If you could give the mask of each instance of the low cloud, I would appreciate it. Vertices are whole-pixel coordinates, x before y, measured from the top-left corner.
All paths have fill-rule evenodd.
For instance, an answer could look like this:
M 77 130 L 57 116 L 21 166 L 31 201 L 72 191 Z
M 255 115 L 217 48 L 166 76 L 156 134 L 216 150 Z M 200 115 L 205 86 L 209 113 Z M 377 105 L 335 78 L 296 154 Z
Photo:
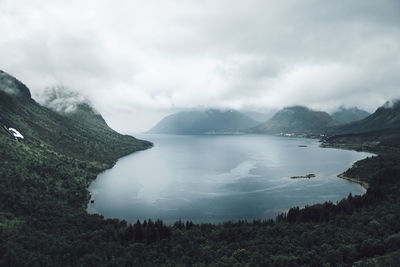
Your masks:
M 105 117 L 112 126 L 125 132 L 147 130 L 164 115 L 184 108 L 232 108 L 259 111 L 280 108 L 296 104 L 306 105 L 314 109 L 331 111 L 342 105 L 360 107 L 371 112 L 391 98 L 400 98 L 400 15 L 400 2 L 396 0 L 382 2 L 369 0 L 323 2 L 315 0 L 297 1 L 291 0 L 278 2 L 257 0 L 241 1 L 152 1 L 122 1 L 117 4 L 109 0 L 69 1 L 56 1 L 33 0 L 25 3 L 9 0 L 2 0 L 0 4 L 0 57 L 3 69 L 20 79 L 30 87 L 34 97 L 39 97 L 48 85 L 61 84 L 69 88 L 77 88 Z
M 19 91 L 17 87 L 16 86 L 15 82 L 10 76 L 5 73 L 0 71 L 0 90 L 8 94 L 15 95 L 19 93 Z
M 385 108 L 391 109 L 392 108 L 395 106 L 396 106 L 400 105 L 400 99 L 395 99 L 388 101 L 382 106 Z
M 89 100 L 88 100 L 78 92 L 67 88 L 63 86 L 56 86 L 54 87 L 49 87 L 42 91 L 40 95 L 37 95 L 37 101 L 44 106 L 49 108 L 59 113 L 70 113 L 75 111 L 78 105 L 86 103 L 89 104 Z

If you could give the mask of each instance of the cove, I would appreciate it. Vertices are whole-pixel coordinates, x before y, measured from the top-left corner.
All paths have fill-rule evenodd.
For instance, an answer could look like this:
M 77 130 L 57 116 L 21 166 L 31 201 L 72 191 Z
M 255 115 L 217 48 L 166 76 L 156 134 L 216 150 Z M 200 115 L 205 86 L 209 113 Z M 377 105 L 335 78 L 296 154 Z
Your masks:
M 318 141 L 313 139 L 279 137 L 264 135 L 147 135 L 136 135 L 136 137 L 154 142 L 154 147 L 148 150 L 134 153 L 120 159 L 114 167 L 100 174 L 89 186 L 93 202 L 88 204 L 87 212 L 101 214 L 108 218 L 117 218 L 133 222 L 146 219 L 161 219 L 167 223 L 172 223 L 180 219 L 185 221 L 217 223 L 230 220 L 245 220 L 274 218 L 277 214 L 286 211 L 291 207 L 302 206 L 329 201 L 335 202 L 349 195 L 360 195 L 365 193 L 365 189 L 358 184 L 340 178 L 336 176 L 349 168 L 354 162 L 372 155 L 368 153 L 320 147 Z M 312 179 L 290 179 L 295 176 L 304 176 L 308 174 L 316 174 Z

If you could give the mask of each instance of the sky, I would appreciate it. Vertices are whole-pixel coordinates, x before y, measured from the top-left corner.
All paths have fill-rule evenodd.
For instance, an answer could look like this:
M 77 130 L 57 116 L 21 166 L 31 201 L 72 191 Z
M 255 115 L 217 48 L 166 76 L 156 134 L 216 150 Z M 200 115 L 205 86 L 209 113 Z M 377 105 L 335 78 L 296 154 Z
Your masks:
M 196 108 L 210 108 L 233 109 L 264 112 L 297 104 L 330 112 L 342 105 L 359 107 L 371 112 L 388 100 L 400 97 L 400 1 L 340 0 L 269 1 L 265 0 L 148 0 L 144 1 L 122 0 L 51 0 L 0 0 L 0 68 L 21 80 L 29 87 L 34 98 L 39 102 L 50 87 L 69 88 L 90 101 L 112 127 L 124 133 L 135 133 L 148 130 L 165 115 L 181 110 Z

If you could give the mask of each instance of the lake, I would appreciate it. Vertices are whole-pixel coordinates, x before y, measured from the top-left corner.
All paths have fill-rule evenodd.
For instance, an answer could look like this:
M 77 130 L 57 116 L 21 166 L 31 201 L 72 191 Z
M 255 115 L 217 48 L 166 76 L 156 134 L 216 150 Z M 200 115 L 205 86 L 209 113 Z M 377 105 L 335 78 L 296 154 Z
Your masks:
M 286 211 L 291 207 L 340 200 L 349 194 L 360 195 L 366 192 L 360 185 L 336 177 L 348 168 L 356 161 L 372 155 L 368 153 L 326 148 L 320 148 L 317 140 L 260 135 L 134 135 L 153 142 L 155 146 L 148 150 L 134 153 L 118 160 L 117 164 L 111 169 L 101 173 L 89 187 L 94 203 L 88 203 L 88 212 L 101 214 L 108 218 L 118 218 L 133 222 L 139 219 L 161 219 L 168 224 L 181 219 L 196 222 L 209 222 L 216 223 L 229 220 L 274 218 L 277 214 Z M 289 177 L 304 175 L 313 173 L 317 177 L 309 179 L 292 179 Z

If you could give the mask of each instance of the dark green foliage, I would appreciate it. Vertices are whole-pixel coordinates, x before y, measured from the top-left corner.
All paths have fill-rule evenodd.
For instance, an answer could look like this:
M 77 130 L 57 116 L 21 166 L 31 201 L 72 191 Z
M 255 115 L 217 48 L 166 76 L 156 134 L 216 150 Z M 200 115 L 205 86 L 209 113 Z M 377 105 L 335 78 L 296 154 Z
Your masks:
M 400 127 L 393 127 L 395 128 L 384 129 L 373 131 L 366 132 L 358 134 L 345 134 L 330 136 L 326 137 L 323 141 L 329 146 L 362 151 L 368 151 L 384 155 L 388 154 L 392 156 L 400 155 Z
M 238 266 L 350 266 L 355 263 L 367 266 L 394 266 L 398 264 L 400 245 L 400 163 L 398 150 L 388 149 L 386 145 L 377 146 L 380 156 L 366 159 L 358 163 L 345 174 L 367 180 L 371 187 L 364 196 L 351 196 L 337 203 L 325 203 L 301 208 L 293 208 L 275 220 L 264 220 L 228 222 L 218 225 L 177 221 L 173 226 L 165 226 L 162 221 L 148 220 L 131 224 L 115 219 L 106 219 L 98 215 L 88 215 L 85 210 L 88 199 L 87 185 L 101 171 L 112 166 L 118 157 L 136 150 L 150 147 L 150 143 L 119 135 L 108 128 L 103 119 L 86 105 L 79 106 L 77 111 L 63 116 L 38 105 L 26 94 L 9 95 L 0 90 L 0 124 L 17 128 L 26 138 L 22 141 L 17 141 L 2 128 L 0 134 L 0 266 Z M 385 141 L 400 145 L 388 137 Z

